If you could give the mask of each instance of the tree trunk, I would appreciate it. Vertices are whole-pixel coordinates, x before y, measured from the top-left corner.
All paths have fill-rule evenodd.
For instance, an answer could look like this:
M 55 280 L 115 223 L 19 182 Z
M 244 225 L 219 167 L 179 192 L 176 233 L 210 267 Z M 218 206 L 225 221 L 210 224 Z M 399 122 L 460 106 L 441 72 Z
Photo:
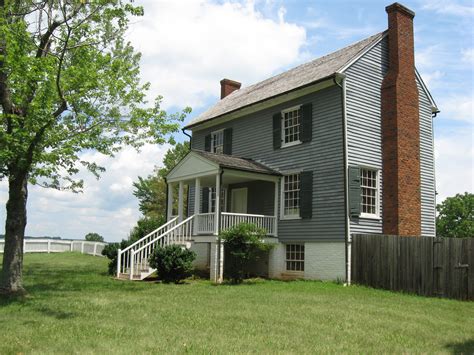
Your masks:
M 9 294 L 18 294 L 24 293 L 24 289 L 22 285 L 23 251 L 23 245 L 25 229 L 27 222 L 26 208 L 27 198 L 27 174 L 16 174 L 10 177 L 9 184 L 9 198 L 6 207 L 7 212 L 6 216 L 5 237 L 5 242 L 3 258 L 3 267 L 0 280 L 0 293 Z

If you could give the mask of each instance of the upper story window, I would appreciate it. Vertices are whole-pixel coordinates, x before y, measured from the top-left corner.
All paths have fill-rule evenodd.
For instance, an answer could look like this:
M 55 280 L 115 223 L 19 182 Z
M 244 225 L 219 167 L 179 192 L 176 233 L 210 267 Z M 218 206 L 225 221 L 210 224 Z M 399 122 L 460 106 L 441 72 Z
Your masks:
M 284 218 L 299 218 L 300 214 L 300 174 L 291 174 L 283 177 L 282 184 L 282 200 L 283 204 L 282 209 L 282 213 Z
M 298 106 L 282 111 L 282 127 L 281 131 L 282 133 L 282 147 L 286 146 L 290 146 L 296 144 L 301 143 L 300 136 L 301 110 L 302 107 Z
M 361 168 L 360 171 L 361 200 L 361 215 L 364 216 L 374 217 L 378 216 L 378 171 L 374 169 L 365 168 Z
M 224 130 L 220 130 L 211 133 L 211 152 L 219 154 L 223 154 L 224 150 Z

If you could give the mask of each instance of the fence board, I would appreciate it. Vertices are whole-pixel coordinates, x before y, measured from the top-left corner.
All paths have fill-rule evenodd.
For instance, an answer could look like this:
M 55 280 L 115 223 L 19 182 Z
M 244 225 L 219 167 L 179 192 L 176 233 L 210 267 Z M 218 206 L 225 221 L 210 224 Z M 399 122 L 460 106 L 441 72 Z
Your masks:
M 464 300 L 474 300 L 474 238 L 463 239 L 422 237 L 418 238 L 380 235 L 367 235 L 357 234 L 352 237 L 351 254 L 351 277 L 353 282 L 377 288 L 414 293 L 427 296 L 437 296 L 453 298 Z

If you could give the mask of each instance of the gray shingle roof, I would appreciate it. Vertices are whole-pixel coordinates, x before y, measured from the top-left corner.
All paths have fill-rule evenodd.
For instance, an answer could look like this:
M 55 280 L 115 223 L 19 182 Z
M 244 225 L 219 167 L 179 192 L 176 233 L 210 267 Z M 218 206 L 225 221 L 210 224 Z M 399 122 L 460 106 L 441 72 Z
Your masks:
M 382 38 L 385 32 L 381 32 L 337 51 L 309 62 L 253 85 L 235 91 L 223 99 L 217 102 L 215 105 L 187 124 L 185 128 L 189 128 L 196 125 L 239 109 L 253 104 L 282 94 L 331 76 L 340 70 L 358 54 L 377 42 Z
M 217 154 L 199 150 L 193 150 L 193 152 L 198 154 L 206 159 L 215 163 L 224 168 L 228 168 L 233 169 L 253 172 L 258 173 L 273 175 L 281 175 L 280 173 L 262 164 L 251 159 L 244 158 L 228 155 L 221 154 Z

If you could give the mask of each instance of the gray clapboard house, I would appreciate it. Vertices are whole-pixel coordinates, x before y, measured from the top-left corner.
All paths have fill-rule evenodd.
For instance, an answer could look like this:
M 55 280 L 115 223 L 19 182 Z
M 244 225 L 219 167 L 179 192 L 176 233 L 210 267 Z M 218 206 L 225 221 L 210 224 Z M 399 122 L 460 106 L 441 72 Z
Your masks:
M 350 251 L 351 233 L 381 233 L 435 236 L 435 190 L 432 119 L 438 109 L 414 65 L 412 12 L 396 2 L 386 8 L 389 18 L 389 29 L 332 53 L 253 85 L 241 88 L 240 83 L 227 79 L 221 80 L 221 100 L 183 128 L 192 132 L 191 151 L 168 175 L 168 224 L 120 253 L 118 272 L 132 278 L 145 278 L 150 272 L 146 259 L 154 246 L 181 242 L 197 252 L 196 266 L 209 269 L 213 281 L 222 279 L 224 250 L 219 238 L 220 231 L 242 222 L 254 223 L 268 231 L 268 242 L 276 243 L 268 257 L 255 264 L 253 273 L 275 278 L 347 279 Z M 183 205 L 185 185 L 189 186 L 187 209 Z M 173 196 L 173 187 L 179 185 L 179 196 Z M 177 199 L 179 207 L 174 212 L 172 206 Z M 405 88 L 415 87 L 416 93 Z

